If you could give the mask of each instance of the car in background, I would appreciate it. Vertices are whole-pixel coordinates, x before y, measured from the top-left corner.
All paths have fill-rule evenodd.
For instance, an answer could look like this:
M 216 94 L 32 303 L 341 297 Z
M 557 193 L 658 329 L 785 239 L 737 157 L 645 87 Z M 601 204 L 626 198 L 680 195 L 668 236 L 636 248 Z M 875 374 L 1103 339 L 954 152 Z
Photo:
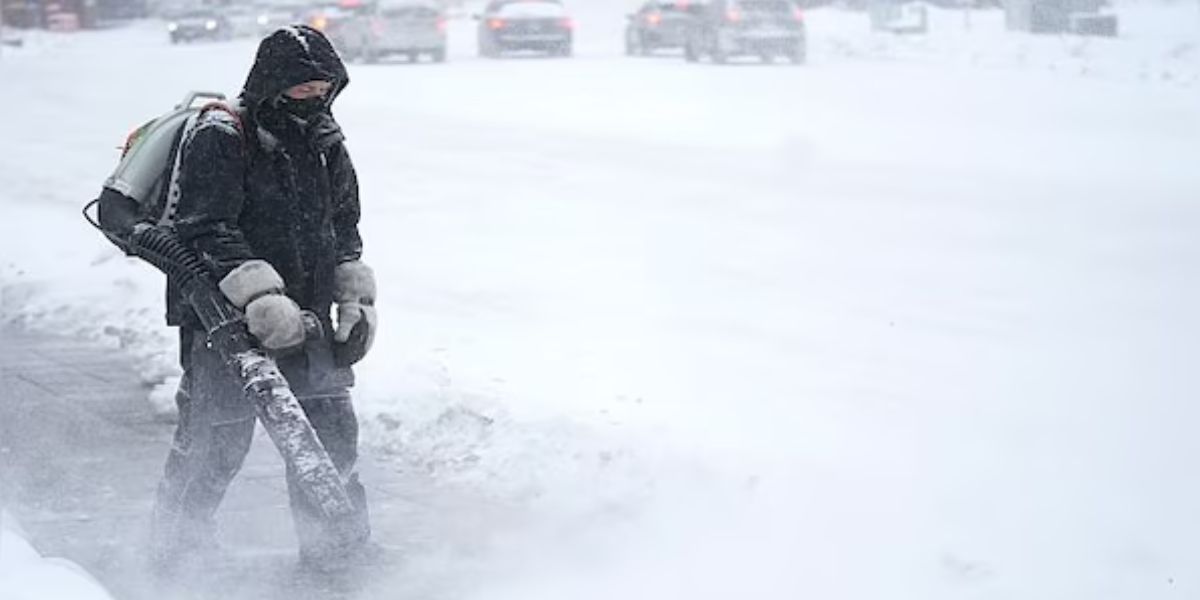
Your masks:
M 805 63 L 807 44 L 805 23 L 801 9 L 789 0 L 711 0 L 699 13 L 690 28 L 685 48 L 685 59 L 693 63 L 708 55 L 714 63 L 723 64 L 731 57 L 756 56 L 768 63 L 781 56 L 796 64 Z
M 703 5 L 693 0 L 648 0 L 637 12 L 627 15 L 628 21 L 625 32 L 625 54 L 630 55 L 638 55 L 645 56 L 662 49 L 681 49 L 685 47 L 689 30 L 694 19 L 703 9 Z
M 167 18 L 167 28 L 172 44 L 202 40 L 228 40 L 233 38 L 233 29 L 228 20 L 224 15 L 214 10 L 206 9 L 193 9 L 175 13 Z
M 427 0 L 381 0 L 376 3 L 364 7 L 343 23 L 334 39 L 339 49 L 348 59 L 374 62 L 388 55 L 404 55 L 409 62 L 417 62 L 422 55 L 429 56 L 433 62 L 445 62 L 447 54 L 447 19 L 440 4 Z
M 323 33 L 335 47 L 341 49 L 346 33 L 345 29 L 352 20 L 365 10 L 365 6 L 357 0 L 343 0 L 336 3 L 323 3 L 313 4 L 300 11 L 296 22 L 306 24 Z
M 510 51 L 533 50 L 556 56 L 571 56 L 573 49 L 574 23 L 559 0 L 492 0 L 487 6 L 483 14 L 474 16 L 479 21 L 478 32 L 479 55 L 486 57 L 496 57 Z

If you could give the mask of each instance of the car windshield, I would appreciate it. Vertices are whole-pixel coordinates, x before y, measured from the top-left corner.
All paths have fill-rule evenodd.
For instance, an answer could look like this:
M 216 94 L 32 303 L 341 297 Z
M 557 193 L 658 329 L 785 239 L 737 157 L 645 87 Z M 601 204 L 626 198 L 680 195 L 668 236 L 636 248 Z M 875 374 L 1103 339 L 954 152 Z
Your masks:
M 507 3 L 499 7 L 496 13 L 497 15 L 507 17 L 558 17 L 565 15 L 565 10 L 563 6 L 556 2 L 529 1 Z
M 793 9 L 793 5 L 786 1 L 778 0 L 749 0 L 747 1 L 739 2 L 738 6 L 743 10 L 754 13 L 785 14 L 790 14 Z
M 391 18 L 434 18 L 438 16 L 438 11 L 430 6 L 420 5 L 391 5 L 381 7 L 380 12 L 383 16 Z

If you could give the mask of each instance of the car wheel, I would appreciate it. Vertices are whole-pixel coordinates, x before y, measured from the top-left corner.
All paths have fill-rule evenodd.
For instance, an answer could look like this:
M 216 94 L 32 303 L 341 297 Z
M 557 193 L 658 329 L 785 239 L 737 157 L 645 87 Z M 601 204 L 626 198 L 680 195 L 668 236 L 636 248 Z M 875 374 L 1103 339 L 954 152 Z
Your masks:
M 638 54 L 643 57 L 651 55 L 653 50 L 651 46 L 647 44 L 644 37 L 639 36 L 638 45 Z
M 722 65 L 727 63 L 728 57 L 724 51 L 718 46 L 711 50 L 711 55 L 713 63 Z
M 760 55 L 760 59 L 762 63 L 766 64 L 770 64 L 774 63 L 775 59 L 775 55 L 769 52 L 765 52 Z
M 572 56 L 573 50 L 571 43 L 560 44 L 554 51 L 553 54 L 560 57 L 568 57 Z
M 693 63 L 698 62 L 700 57 L 695 42 L 690 38 L 685 42 L 684 57 L 687 62 Z
M 439 63 L 445 62 L 447 54 L 445 48 L 439 48 L 430 53 L 431 58 L 434 62 Z
M 416 51 L 410 51 L 406 53 L 407 62 L 412 63 L 418 63 L 420 58 L 420 53 Z
M 806 63 L 806 49 L 803 45 L 799 45 L 791 50 L 788 54 L 787 57 L 790 62 L 795 65 L 802 65 Z
M 365 63 L 369 64 L 373 64 L 378 62 L 378 56 L 376 52 L 372 47 L 368 45 L 363 47 L 362 54 L 362 58 Z

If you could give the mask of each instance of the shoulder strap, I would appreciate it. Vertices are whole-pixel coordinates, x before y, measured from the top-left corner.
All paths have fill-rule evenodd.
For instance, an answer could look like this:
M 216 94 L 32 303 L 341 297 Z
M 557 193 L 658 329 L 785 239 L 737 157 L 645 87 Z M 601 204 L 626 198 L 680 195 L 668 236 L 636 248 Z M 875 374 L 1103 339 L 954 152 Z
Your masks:
M 189 117 L 182 128 L 180 140 L 174 156 L 166 191 L 166 199 L 158 222 L 160 226 L 168 227 L 173 226 L 177 214 L 181 191 L 179 184 L 179 178 L 184 146 L 196 124 L 209 111 L 218 110 L 233 116 L 234 125 L 243 144 L 247 144 L 243 117 L 238 108 L 221 101 L 214 101 L 203 106 L 194 114 Z
M 202 116 L 208 112 L 215 110 L 223 112 L 233 117 L 235 126 L 244 143 L 246 141 L 244 119 L 239 107 L 232 106 L 231 104 L 223 101 L 215 101 L 202 106 L 198 112 L 198 116 Z

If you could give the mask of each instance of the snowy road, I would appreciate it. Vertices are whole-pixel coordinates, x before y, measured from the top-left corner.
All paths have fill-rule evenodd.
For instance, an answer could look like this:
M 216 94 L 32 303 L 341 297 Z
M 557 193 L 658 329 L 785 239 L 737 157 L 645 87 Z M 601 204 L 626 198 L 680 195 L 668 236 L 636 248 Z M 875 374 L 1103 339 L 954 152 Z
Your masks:
M 456 24 L 449 65 L 358 65 L 337 110 L 362 178 L 368 258 L 380 272 L 385 330 L 360 375 L 359 402 L 372 448 L 439 484 L 491 498 L 480 506 L 517 506 L 522 527 L 479 532 L 478 543 L 423 559 L 471 583 L 440 594 L 472 598 L 1186 598 L 1200 593 L 1195 472 L 1197 410 L 1190 397 L 1200 304 L 1196 150 L 1200 129 L 1197 89 L 1178 73 L 1195 73 L 1195 52 L 1153 54 L 1149 34 L 1087 46 L 991 36 L 900 42 L 866 36 L 838 13 L 812 13 L 813 63 L 803 68 L 685 66 L 680 58 L 629 59 L 619 56 L 619 11 L 596 7 L 582 16 L 577 59 L 488 61 L 473 57 L 468 24 Z M 38 43 L 0 63 L 0 75 L 16 85 L 0 101 L 8 122 L 0 157 L 0 320 L 105 339 L 140 357 L 148 382 L 170 375 L 170 344 L 159 324 L 159 281 L 116 256 L 75 217 L 78 204 L 95 193 L 128 129 L 195 88 L 237 90 L 254 51 L 251 42 L 169 48 L 161 32 L 148 26 Z M 930 48 L 966 48 L 961 58 L 932 60 Z M 1161 20 L 1178 28 L 1178 6 Z

